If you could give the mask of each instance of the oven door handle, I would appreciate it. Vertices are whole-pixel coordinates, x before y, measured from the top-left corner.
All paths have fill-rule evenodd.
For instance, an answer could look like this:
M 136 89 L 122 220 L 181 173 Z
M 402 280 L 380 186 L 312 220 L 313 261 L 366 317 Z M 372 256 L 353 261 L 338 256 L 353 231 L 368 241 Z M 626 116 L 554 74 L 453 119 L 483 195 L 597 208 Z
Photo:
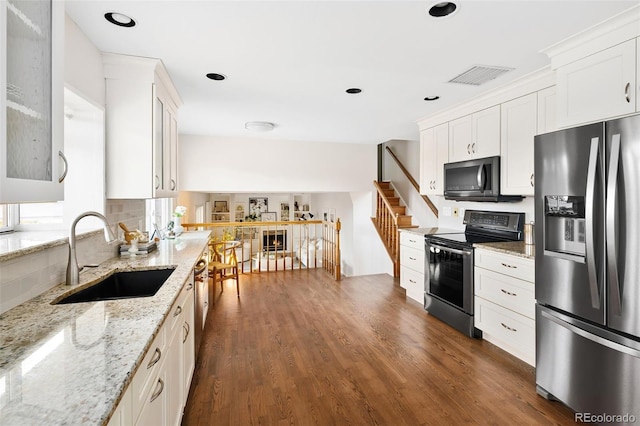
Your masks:
M 461 250 L 448 247 L 431 244 L 428 245 L 433 248 L 438 249 L 456 254 L 463 255 L 469 255 L 473 252 L 470 250 Z

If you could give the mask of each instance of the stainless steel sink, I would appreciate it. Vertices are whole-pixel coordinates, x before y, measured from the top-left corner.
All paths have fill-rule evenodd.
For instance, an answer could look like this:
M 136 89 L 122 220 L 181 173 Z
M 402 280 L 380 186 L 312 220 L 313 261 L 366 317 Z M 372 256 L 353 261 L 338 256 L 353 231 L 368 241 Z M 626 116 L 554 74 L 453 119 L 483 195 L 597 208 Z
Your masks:
M 135 271 L 117 272 L 108 276 L 102 280 L 91 286 L 55 301 L 51 304 L 66 304 L 73 303 L 123 299 L 132 298 L 147 297 L 155 295 L 176 268 L 168 268 L 166 269 L 144 270 Z

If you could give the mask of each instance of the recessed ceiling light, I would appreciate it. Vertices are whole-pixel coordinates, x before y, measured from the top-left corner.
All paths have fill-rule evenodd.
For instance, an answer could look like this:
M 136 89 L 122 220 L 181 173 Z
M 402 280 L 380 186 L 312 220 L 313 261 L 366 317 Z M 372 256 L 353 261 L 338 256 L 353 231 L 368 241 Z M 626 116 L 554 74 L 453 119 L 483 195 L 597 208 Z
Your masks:
M 273 123 L 267 122 L 256 121 L 254 122 L 249 122 L 245 123 L 245 129 L 258 132 L 263 132 L 270 131 L 274 129 L 274 125 Z
M 206 77 L 212 80 L 219 81 L 225 80 L 226 78 L 227 77 L 222 74 L 216 73 L 210 73 L 206 74 Z
M 123 27 L 132 27 L 136 25 L 135 20 L 128 16 L 120 13 L 114 12 L 109 12 L 104 14 L 105 19 L 109 22 L 115 25 Z
M 362 90 L 358 88 L 350 88 L 346 90 L 346 93 L 351 94 L 358 94 L 362 92 Z
M 449 15 L 453 13 L 457 9 L 457 5 L 452 2 L 440 2 L 433 5 L 429 10 L 429 14 L 434 17 L 444 17 Z
M 439 99 L 441 97 L 437 96 L 428 96 L 423 99 L 426 101 L 434 101 Z

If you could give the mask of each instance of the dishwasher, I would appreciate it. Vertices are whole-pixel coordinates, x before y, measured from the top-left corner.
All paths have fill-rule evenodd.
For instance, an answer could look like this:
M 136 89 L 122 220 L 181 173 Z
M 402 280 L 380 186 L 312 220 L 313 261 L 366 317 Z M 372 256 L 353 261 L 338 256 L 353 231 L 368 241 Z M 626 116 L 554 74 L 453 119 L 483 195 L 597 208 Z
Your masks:
M 194 320 L 195 328 L 195 350 L 196 358 L 200 346 L 208 312 L 209 305 L 208 260 L 208 250 L 205 250 L 194 268 L 195 298 L 195 316 Z

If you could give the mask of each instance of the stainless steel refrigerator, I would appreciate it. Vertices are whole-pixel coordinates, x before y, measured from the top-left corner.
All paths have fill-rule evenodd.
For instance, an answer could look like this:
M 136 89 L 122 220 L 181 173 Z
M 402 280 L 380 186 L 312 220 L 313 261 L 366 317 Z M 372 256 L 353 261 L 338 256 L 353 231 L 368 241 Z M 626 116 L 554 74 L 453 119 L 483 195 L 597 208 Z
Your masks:
M 634 116 L 540 135 L 535 138 L 535 291 L 537 303 L 536 314 L 536 382 L 538 393 L 546 397 L 560 400 L 576 412 L 594 415 L 627 417 L 600 417 L 602 424 L 608 419 L 623 423 L 640 422 L 640 116 Z

